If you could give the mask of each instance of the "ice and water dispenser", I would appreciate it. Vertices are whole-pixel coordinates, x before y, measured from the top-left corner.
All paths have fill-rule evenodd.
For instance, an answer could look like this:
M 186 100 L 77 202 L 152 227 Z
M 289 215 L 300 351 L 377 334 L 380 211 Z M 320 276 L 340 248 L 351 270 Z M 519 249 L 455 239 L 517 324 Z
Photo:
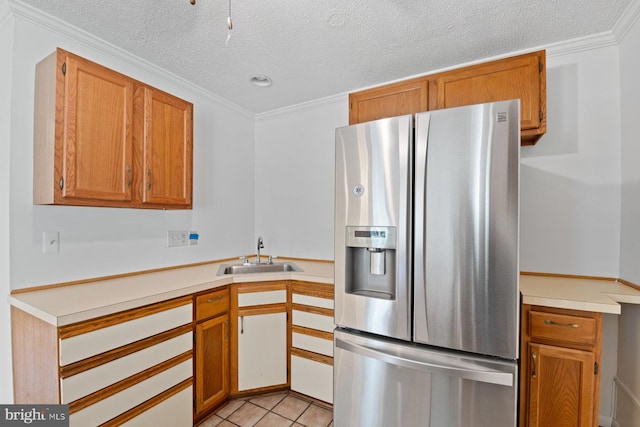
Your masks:
M 395 296 L 396 258 L 396 227 L 380 227 L 346 226 L 345 266 L 346 270 L 345 292 L 362 296 L 394 300 Z
M 411 268 L 412 162 L 412 117 L 408 115 L 396 118 L 380 120 L 336 129 L 335 212 L 334 221 L 335 233 L 334 246 L 335 268 L 335 322 L 337 326 L 403 339 L 411 339 L 410 281 Z

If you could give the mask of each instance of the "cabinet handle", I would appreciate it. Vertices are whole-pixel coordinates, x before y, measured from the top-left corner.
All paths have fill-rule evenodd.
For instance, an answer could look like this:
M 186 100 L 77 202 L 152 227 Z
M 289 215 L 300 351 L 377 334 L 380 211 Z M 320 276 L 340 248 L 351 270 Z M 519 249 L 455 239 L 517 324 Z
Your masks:
M 126 167 L 127 177 L 127 182 L 126 184 L 127 188 L 131 188 L 132 178 L 132 174 L 131 167 L 129 166 Z
M 152 186 L 152 178 L 151 171 L 149 168 L 147 171 L 148 179 L 148 181 L 147 190 L 150 191 Z
M 532 352 L 532 378 L 536 378 L 536 359 L 537 357 L 535 352 Z
M 205 301 L 208 303 L 213 303 L 214 301 L 218 301 L 222 299 L 223 297 L 224 296 L 219 296 L 215 298 L 210 298 Z
M 569 327 L 574 328 L 578 328 L 579 326 L 578 324 L 572 323 L 564 324 L 566 323 L 560 323 L 553 321 L 549 319 L 545 319 L 544 322 L 545 324 L 557 326 Z
M 241 329 L 240 333 L 243 334 L 244 332 L 244 316 L 242 316 L 240 317 L 241 323 Z

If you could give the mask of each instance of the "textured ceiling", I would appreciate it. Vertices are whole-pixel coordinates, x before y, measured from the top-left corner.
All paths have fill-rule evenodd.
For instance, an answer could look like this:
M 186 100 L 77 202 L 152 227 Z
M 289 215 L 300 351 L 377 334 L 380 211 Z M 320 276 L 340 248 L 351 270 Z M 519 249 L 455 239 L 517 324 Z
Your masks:
M 383 0 L 231 0 L 233 27 L 230 39 L 226 45 L 228 0 L 199 0 L 192 6 L 188 0 L 21 0 L 180 76 L 253 113 L 259 113 L 442 68 L 611 30 L 632 0 Z M 259 88 L 250 84 L 249 79 L 253 74 L 266 74 L 274 80 L 271 88 Z

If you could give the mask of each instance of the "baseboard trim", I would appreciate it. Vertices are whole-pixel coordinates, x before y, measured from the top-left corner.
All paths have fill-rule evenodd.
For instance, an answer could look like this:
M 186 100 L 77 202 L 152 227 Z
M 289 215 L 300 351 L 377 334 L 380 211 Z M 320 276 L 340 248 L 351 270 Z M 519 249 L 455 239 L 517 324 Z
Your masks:
M 640 400 L 618 376 L 614 377 L 615 394 L 614 405 L 615 403 L 614 419 L 611 427 L 617 427 L 626 426 L 630 420 L 635 420 L 640 419 Z M 621 421 L 624 423 L 621 425 L 617 420 Z

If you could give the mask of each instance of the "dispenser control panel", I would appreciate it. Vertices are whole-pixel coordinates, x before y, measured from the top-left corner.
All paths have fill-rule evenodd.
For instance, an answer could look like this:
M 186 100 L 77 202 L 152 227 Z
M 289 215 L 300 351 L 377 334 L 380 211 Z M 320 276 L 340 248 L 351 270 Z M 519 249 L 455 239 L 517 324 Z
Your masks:
M 353 247 L 379 248 L 382 249 L 396 249 L 396 227 L 368 226 L 370 227 L 360 226 L 346 226 L 346 246 Z

